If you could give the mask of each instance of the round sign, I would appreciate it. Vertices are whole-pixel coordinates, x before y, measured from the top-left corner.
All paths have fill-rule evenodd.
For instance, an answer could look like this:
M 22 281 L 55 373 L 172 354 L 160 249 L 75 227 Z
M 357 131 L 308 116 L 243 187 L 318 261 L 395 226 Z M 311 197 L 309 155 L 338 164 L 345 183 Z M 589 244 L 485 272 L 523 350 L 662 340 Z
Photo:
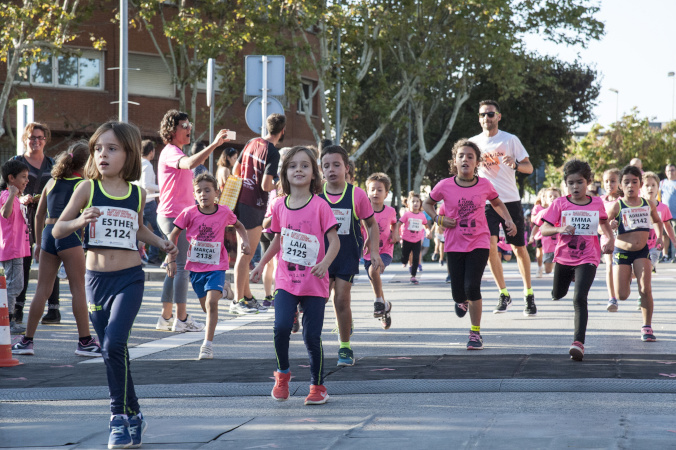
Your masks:
M 249 127 L 254 133 L 264 135 L 262 132 L 261 128 L 263 124 L 262 113 L 262 97 L 256 97 L 248 104 L 245 113 L 246 122 Z M 273 97 L 268 97 L 267 111 L 267 115 L 275 114 L 284 114 L 284 108 L 280 101 Z

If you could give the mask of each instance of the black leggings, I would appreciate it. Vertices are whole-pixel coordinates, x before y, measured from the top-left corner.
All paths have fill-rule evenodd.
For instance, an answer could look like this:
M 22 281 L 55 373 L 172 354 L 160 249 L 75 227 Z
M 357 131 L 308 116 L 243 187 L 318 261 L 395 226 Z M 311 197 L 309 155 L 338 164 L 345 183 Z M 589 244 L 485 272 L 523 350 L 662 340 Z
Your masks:
M 553 299 L 561 299 L 568 293 L 569 285 L 575 277 L 575 288 L 573 301 L 575 312 L 574 323 L 575 329 L 574 336 L 574 340 L 584 344 L 588 319 L 588 294 L 594 280 L 597 268 L 594 264 L 588 263 L 576 266 L 571 266 L 555 263 L 552 296 Z
M 420 253 L 421 249 L 422 241 L 414 242 L 410 242 L 402 239 L 402 262 L 404 265 L 408 264 L 410 252 L 413 254 L 411 262 L 411 274 L 414 278 L 416 276 L 420 260 Z
M 483 274 L 488 261 L 490 249 L 478 248 L 480 249 L 474 249 L 469 252 L 446 252 L 447 265 L 450 276 L 453 299 L 456 303 L 463 303 L 467 301 L 474 301 L 482 299 L 480 286 Z

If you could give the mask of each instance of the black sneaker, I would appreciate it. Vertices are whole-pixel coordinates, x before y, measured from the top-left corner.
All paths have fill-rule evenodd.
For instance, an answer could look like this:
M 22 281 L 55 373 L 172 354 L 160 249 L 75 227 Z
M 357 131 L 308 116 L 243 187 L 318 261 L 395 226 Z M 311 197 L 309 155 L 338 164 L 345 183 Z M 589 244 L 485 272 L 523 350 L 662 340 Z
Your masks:
M 495 314 L 503 313 L 507 311 L 508 307 L 511 303 L 512 302 L 511 297 L 510 295 L 500 294 L 500 297 L 497 305 L 493 312 Z
M 42 318 L 41 323 L 44 324 L 60 324 L 61 318 L 60 312 L 59 309 L 48 309 L 48 311 Z
M 523 313 L 525 316 L 535 316 L 537 313 L 537 308 L 535 304 L 535 299 L 533 294 L 529 294 L 531 295 L 527 295 L 525 301 L 526 301 L 526 305 L 524 310 Z
M 461 303 L 455 303 L 455 312 L 457 316 L 461 318 L 465 316 L 468 310 L 468 306 L 469 302 L 465 301 L 467 302 Z
M 482 350 L 483 348 L 483 341 L 481 336 L 480 333 L 474 331 L 470 331 L 469 340 L 467 346 L 467 350 Z
M 376 301 L 375 303 L 374 301 L 374 310 L 373 317 L 376 318 L 381 318 L 385 312 L 385 306 L 386 306 L 384 302 L 380 302 Z
M 391 327 L 392 320 L 391 319 L 391 314 L 392 304 L 389 302 L 387 302 L 387 306 L 389 307 L 383 314 L 380 319 L 382 327 L 385 331 Z

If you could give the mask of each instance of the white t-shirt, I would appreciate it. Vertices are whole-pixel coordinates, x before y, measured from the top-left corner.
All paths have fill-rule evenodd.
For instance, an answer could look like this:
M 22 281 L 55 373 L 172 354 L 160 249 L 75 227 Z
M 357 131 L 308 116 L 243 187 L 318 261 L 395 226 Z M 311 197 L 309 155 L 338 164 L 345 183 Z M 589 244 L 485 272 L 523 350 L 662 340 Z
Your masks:
M 520 197 L 515 177 L 515 170 L 501 162 L 503 156 L 509 156 L 517 161 L 521 161 L 529 156 L 519 139 L 515 135 L 499 130 L 495 136 L 491 137 L 487 137 L 482 133 L 469 139 L 478 145 L 481 150 L 484 161 L 481 164 L 479 168 L 479 176 L 486 178 L 491 182 L 498 193 L 501 200 L 506 203 L 511 202 L 520 201 Z

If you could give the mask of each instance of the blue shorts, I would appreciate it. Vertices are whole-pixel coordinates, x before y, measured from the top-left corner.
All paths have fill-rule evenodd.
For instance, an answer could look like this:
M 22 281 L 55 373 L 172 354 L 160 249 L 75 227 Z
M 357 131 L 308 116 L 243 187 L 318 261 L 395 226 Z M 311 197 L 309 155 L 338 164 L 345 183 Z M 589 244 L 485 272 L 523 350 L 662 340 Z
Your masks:
M 47 224 L 43 230 L 42 237 L 41 249 L 53 255 L 58 255 L 56 253 L 76 247 L 82 247 L 82 242 L 78 233 L 73 233 L 62 239 L 55 239 L 52 234 L 54 224 Z
M 385 268 L 389 266 L 391 264 L 392 260 L 392 256 L 388 254 L 380 254 L 381 259 Z M 369 269 L 371 265 L 371 260 L 365 260 L 364 262 L 364 266 L 369 279 L 371 279 L 369 272 Z
M 198 297 L 199 298 L 206 297 L 207 291 L 212 290 L 223 292 L 225 280 L 225 270 L 215 270 L 217 271 L 201 272 L 190 272 L 190 279 L 194 290 Z

